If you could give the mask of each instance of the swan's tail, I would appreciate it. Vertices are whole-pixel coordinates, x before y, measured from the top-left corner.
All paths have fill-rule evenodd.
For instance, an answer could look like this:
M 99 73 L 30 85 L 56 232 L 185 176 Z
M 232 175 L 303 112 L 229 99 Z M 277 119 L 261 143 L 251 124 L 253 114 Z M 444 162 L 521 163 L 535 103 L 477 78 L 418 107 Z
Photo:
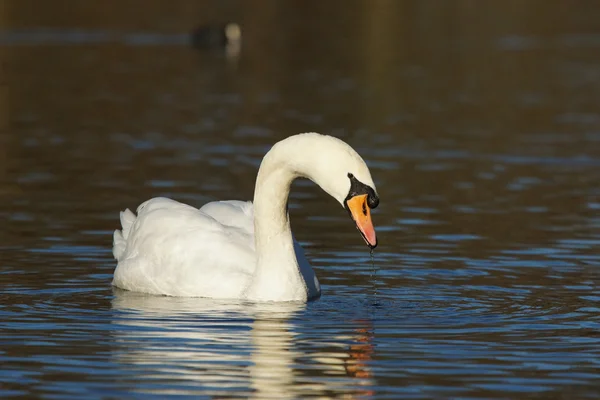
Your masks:
M 120 212 L 120 219 L 122 227 L 122 230 L 115 230 L 113 237 L 113 254 L 115 259 L 120 260 L 124 253 L 127 245 L 127 241 L 131 227 L 136 219 L 136 215 L 128 209 L 124 211 Z

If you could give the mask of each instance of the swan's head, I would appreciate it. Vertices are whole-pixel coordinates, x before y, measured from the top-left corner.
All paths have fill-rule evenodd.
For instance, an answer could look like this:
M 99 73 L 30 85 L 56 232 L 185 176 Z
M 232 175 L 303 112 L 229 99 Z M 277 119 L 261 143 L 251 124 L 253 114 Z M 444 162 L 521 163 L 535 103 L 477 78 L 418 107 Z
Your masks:
M 373 250 L 377 245 L 376 235 L 371 217 L 371 209 L 376 208 L 379 203 L 379 198 L 374 188 L 358 180 L 350 171 L 347 175 L 351 183 L 350 188 L 344 202 L 344 206 L 355 223 L 358 230 L 369 247 Z
M 281 142 L 286 144 L 289 160 L 298 175 L 307 177 L 317 184 L 326 192 L 336 199 L 348 212 L 367 245 L 372 249 L 377 246 L 377 239 L 371 217 L 371 210 L 379 205 L 379 198 L 369 170 L 365 162 L 355 150 L 343 141 L 334 137 L 315 133 L 306 133 L 293 136 Z

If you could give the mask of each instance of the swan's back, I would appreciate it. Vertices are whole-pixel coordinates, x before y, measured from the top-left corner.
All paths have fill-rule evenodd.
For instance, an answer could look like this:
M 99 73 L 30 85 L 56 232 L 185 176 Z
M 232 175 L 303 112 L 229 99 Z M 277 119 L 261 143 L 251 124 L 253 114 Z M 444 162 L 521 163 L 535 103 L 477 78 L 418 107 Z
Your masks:
M 118 262 L 113 281 L 114 286 L 133 291 L 180 296 L 195 296 L 221 298 L 240 298 L 254 271 L 256 263 L 254 247 L 252 204 L 248 202 L 230 201 L 208 203 L 200 210 L 167 198 L 154 198 L 140 205 L 137 210 L 137 216 L 127 209 L 121 213 L 122 230 L 115 230 L 113 253 Z

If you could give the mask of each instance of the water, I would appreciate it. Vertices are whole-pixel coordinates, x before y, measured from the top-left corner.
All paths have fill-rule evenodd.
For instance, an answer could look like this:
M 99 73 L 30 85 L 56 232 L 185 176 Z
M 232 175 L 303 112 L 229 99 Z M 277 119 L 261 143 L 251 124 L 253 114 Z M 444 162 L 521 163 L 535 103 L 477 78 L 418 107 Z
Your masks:
M 144 14 L 134 7 L 85 4 L 67 13 L 38 3 L 35 16 L 27 1 L 7 1 L 1 18 L 0 57 L 2 63 L 0 163 L 0 397 L 111 398 L 156 396 L 290 398 L 318 397 L 381 398 L 597 398 L 600 393 L 600 255 L 600 116 L 597 107 L 600 96 L 600 8 L 592 5 L 508 2 L 483 5 L 458 2 L 272 2 L 256 7 L 244 2 L 145 2 Z M 307 181 L 294 184 L 290 205 L 294 234 L 302 242 L 322 284 L 323 297 L 306 305 L 260 304 L 146 296 L 112 289 L 111 233 L 118 225 L 118 211 L 154 196 L 169 196 L 198 206 L 215 199 L 251 199 L 257 165 L 270 144 L 290 134 L 313 130 L 336 135 L 353 145 L 369 163 L 382 201 L 373 216 L 380 243 L 374 254 L 374 269 L 364 243 L 339 205 Z M 185 32 L 208 20 L 240 20 L 245 31 L 241 54 L 192 50 L 186 43 Z

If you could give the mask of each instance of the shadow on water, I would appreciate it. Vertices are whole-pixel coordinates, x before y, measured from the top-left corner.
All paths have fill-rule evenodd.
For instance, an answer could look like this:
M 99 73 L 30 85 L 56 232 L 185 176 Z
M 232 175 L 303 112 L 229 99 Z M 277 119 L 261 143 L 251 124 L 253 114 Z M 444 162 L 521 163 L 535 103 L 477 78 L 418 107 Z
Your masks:
M 492 3 L 400 1 L 204 2 L 51 2 L 4 1 L 0 10 L 0 213 L 0 395 L 70 398 L 125 397 L 129 394 L 275 398 L 324 397 L 429 398 L 597 398 L 600 375 L 600 255 L 600 189 L 600 115 L 597 109 L 600 86 L 600 7 L 584 2 L 509 1 Z M 275 141 L 304 130 L 336 135 L 354 146 L 369 163 L 382 201 L 374 216 L 380 242 L 372 266 L 370 256 L 343 209 L 308 181 L 295 182 L 290 200 L 293 229 L 322 282 L 323 298 L 308 304 L 261 305 L 149 296 L 112 290 L 111 236 L 118 223 L 118 211 L 156 196 L 168 196 L 198 206 L 215 199 L 251 199 L 259 160 Z M 243 39 L 240 51 L 192 47 L 190 33 L 202 26 L 220 27 L 229 20 L 241 24 Z

